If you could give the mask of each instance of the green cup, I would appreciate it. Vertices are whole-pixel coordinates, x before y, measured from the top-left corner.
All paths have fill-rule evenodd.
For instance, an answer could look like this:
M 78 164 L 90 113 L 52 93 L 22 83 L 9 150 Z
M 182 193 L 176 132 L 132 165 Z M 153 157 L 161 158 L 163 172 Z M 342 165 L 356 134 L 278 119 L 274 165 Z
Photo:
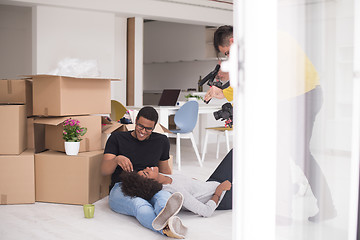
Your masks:
M 87 204 L 83 205 L 84 214 L 85 218 L 92 218 L 94 217 L 95 205 L 91 204 Z

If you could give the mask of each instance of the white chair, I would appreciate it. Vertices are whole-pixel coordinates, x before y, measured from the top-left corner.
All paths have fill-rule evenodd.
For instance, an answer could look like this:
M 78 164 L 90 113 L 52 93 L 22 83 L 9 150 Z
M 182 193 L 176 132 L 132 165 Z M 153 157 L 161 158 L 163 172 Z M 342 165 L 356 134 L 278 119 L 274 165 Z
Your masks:
M 230 150 L 229 134 L 230 135 L 232 135 L 232 128 L 228 127 L 208 127 L 210 128 L 206 128 L 205 138 L 203 147 L 202 158 L 202 162 L 204 162 L 205 155 L 207 150 L 208 138 L 210 134 L 216 134 L 217 136 L 217 149 L 216 156 L 217 160 L 219 158 L 219 154 L 220 138 L 223 134 L 225 136 L 227 151 L 228 153 Z
M 180 140 L 181 138 L 190 139 L 200 166 L 202 167 L 202 163 L 196 144 L 194 137 L 192 132 L 196 125 L 198 117 L 198 111 L 199 107 L 197 101 L 189 101 L 182 106 L 175 114 L 174 121 L 178 129 L 170 131 L 174 134 L 169 134 L 169 137 L 173 137 L 176 136 L 176 161 L 178 165 L 178 170 L 181 170 L 181 159 Z

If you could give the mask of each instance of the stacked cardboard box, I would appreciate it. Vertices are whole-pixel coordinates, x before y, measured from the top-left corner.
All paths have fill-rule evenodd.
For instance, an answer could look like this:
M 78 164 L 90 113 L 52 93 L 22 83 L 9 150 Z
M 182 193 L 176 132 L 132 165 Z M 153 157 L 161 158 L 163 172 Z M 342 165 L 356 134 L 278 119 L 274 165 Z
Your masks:
M 26 80 L 0 80 L 0 131 L 4 134 L 0 141 L 0 169 L 1 183 L 0 188 L 1 204 L 32 203 L 36 201 L 76 204 L 92 203 L 107 195 L 111 177 L 103 177 L 100 173 L 100 165 L 102 157 L 102 118 L 101 114 L 109 114 L 111 110 L 110 89 L 110 79 L 78 78 L 44 75 L 35 75 Z M 67 156 L 64 152 L 64 141 L 62 137 L 62 122 L 69 117 L 78 119 L 83 127 L 87 127 L 88 131 L 81 142 L 80 154 L 76 156 Z M 47 187 L 49 183 L 56 183 L 56 190 Z M 73 187 L 69 195 L 69 186 Z M 63 172 L 58 169 L 65 169 Z M 26 148 L 30 149 L 24 152 Z
M 36 194 L 35 201 L 74 204 L 81 204 L 92 203 L 102 198 L 108 194 L 108 187 L 110 183 L 110 177 L 101 176 L 100 167 L 103 154 L 101 142 L 102 136 L 102 114 L 109 114 L 111 110 L 111 79 L 81 78 L 47 75 L 30 76 L 33 82 L 33 114 L 37 116 L 28 124 L 33 126 L 30 135 L 34 136 Z M 63 123 L 68 118 L 77 119 L 82 127 L 87 127 L 87 132 L 82 138 L 78 156 L 69 156 L 65 154 L 64 141 L 62 137 Z
M 11 204 L 34 203 L 35 199 L 34 161 L 34 155 L 33 151 L 24 151 L 27 147 L 27 123 L 26 118 L 32 116 L 32 82 L 28 80 L 0 80 L 0 131 L 2 136 L 0 140 L 0 204 Z
M 110 176 L 105 177 L 100 174 L 100 167 L 106 140 L 113 131 L 126 131 L 135 129 L 135 124 L 124 125 L 114 121 L 103 115 L 111 113 L 110 84 L 111 79 L 78 78 L 46 75 L 27 76 L 32 80 L 0 80 L 0 131 L 4 134 L 0 141 L 0 188 L 1 204 L 34 203 L 35 201 L 70 204 L 81 204 L 92 203 L 109 194 Z M 76 156 L 67 156 L 64 152 L 64 141 L 62 137 L 62 122 L 70 117 L 80 121 L 80 125 L 88 130 L 80 144 L 80 153 Z M 154 131 L 163 133 L 168 130 L 158 124 Z M 30 149 L 24 152 L 25 148 Z

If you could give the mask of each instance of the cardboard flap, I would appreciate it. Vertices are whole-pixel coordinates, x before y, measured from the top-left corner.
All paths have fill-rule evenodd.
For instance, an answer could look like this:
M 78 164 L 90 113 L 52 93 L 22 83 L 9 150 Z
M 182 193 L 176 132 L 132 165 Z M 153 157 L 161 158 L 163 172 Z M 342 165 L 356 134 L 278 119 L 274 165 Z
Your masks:
M 60 124 L 65 121 L 65 120 L 69 118 L 70 117 L 59 117 L 53 118 L 50 117 L 46 118 L 36 118 L 34 121 L 34 123 L 47 125 L 51 125 L 56 126 Z
M 117 81 L 121 81 L 121 79 L 106 78 L 102 77 L 96 77 L 98 78 L 90 77 L 82 77 L 64 76 L 55 75 L 43 74 L 39 74 L 35 75 L 23 75 L 22 77 L 31 79 L 38 78 L 49 78 L 47 79 L 52 80 L 60 78 L 65 78 L 72 79 L 72 81 L 78 79 L 82 79 L 99 80 L 106 80 Z
M 135 128 L 135 124 L 123 124 L 123 129 L 127 129 L 124 131 L 133 131 Z
M 162 131 L 161 133 L 173 133 L 171 131 L 162 125 L 160 124 L 156 124 L 159 125 L 161 127 Z
M 102 125 L 102 133 L 109 134 L 110 134 L 121 127 L 123 124 L 113 121 L 112 120 L 111 124 Z

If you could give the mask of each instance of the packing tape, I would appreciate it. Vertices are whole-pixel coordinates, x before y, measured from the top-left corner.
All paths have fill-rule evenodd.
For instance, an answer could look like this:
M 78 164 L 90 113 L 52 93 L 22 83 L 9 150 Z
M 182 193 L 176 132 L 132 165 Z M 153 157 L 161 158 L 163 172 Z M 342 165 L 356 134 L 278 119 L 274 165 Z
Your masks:
M 12 94 L 12 81 L 11 80 L 7 80 L 7 90 L 8 94 Z
M 5 194 L 1 194 L 1 198 L 0 203 L 2 205 L 7 205 L 7 195 Z
M 44 108 L 44 116 L 48 116 L 48 108 Z

